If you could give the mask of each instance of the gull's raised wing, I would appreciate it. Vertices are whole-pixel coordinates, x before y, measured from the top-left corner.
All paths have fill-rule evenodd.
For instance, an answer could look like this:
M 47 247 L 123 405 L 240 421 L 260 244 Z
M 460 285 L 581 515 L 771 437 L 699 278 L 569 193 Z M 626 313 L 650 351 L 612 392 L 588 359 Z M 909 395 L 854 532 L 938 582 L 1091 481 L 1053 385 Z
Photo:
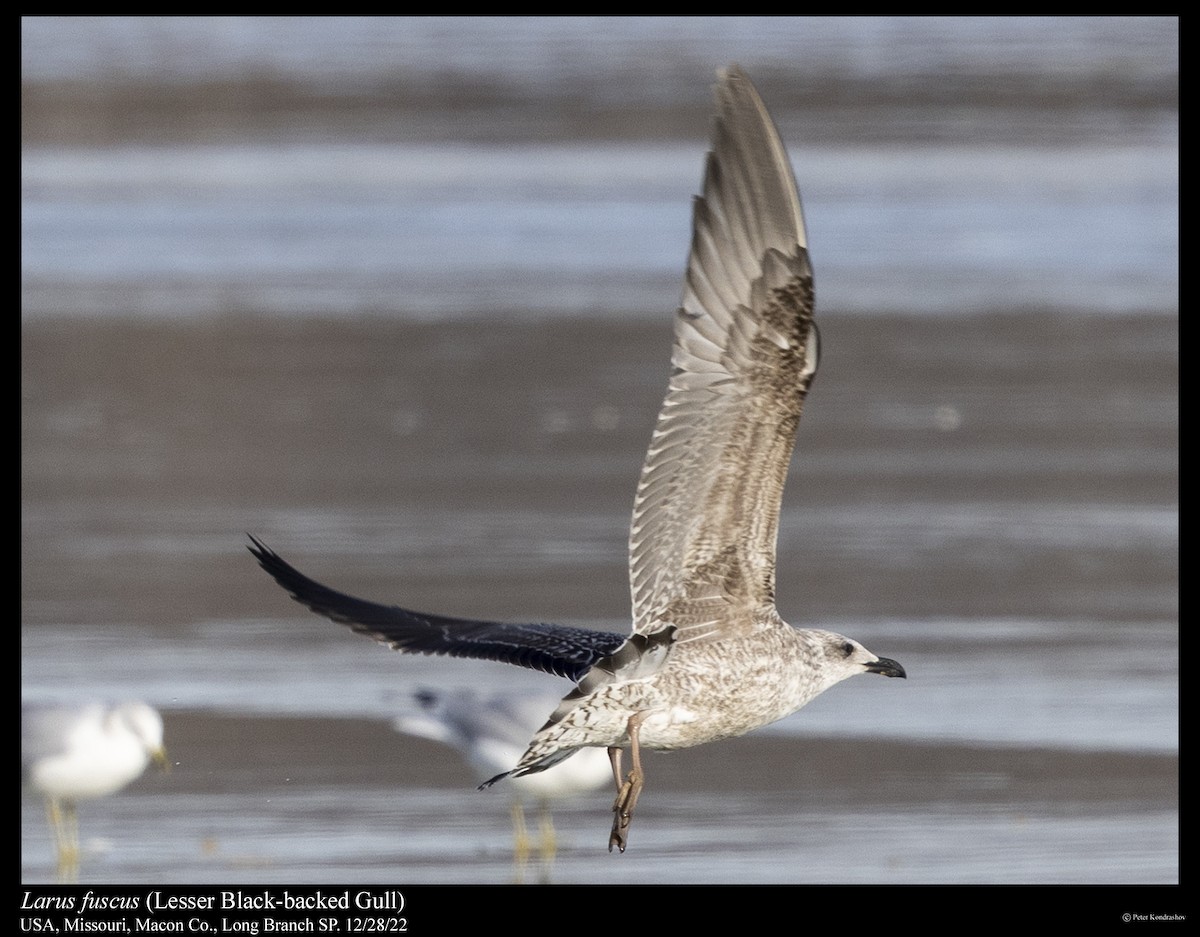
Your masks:
M 802 405 L 818 363 L 818 336 L 813 320 L 813 282 L 800 203 L 792 169 L 778 133 L 757 91 L 737 65 L 721 73 L 716 90 L 717 113 L 701 196 L 694 200 L 693 234 L 681 304 L 676 319 L 671 378 L 637 490 L 630 537 L 630 573 L 635 633 L 651 633 L 666 624 L 675 625 L 679 642 L 718 637 L 753 625 L 755 611 L 774 602 L 775 544 L 780 503 Z

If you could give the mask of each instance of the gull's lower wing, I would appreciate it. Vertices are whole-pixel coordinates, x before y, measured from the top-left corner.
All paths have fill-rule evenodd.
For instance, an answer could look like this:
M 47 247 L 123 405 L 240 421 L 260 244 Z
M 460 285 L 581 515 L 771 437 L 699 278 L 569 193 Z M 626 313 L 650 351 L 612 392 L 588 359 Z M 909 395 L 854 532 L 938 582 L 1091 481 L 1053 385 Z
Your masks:
M 313 611 L 403 652 L 498 661 L 545 672 L 578 681 L 594 663 L 612 654 L 629 637 L 622 634 L 557 625 L 499 623 L 426 614 L 363 600 L 334 590 L 303 575 L 255 537 L 248 548 L 263 569 L 296 600 Z

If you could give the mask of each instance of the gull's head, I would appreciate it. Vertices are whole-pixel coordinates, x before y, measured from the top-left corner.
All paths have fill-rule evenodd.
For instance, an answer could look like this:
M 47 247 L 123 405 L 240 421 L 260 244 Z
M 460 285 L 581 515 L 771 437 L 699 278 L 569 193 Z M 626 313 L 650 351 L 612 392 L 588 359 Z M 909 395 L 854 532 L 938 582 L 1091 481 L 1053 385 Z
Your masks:
M 113 715 L 140 744 L 149 760 L 162 770 L 169 770 L 170 766 L 163 741 L 164 731 L 162 718 L 154 708 L 140 701 L 121 703 L 113 710 Z
M 809 637 L 814 655 L 822 661 L 820 669 L 825 686 L 830 686 L 842 680 L 860 673 L 873 673 L 891 677 L 907 678 L 905 670 L 897 661 L 878 656 L 853 639 L 837 633 L 818 630 L 809 630 L 804 633 Z

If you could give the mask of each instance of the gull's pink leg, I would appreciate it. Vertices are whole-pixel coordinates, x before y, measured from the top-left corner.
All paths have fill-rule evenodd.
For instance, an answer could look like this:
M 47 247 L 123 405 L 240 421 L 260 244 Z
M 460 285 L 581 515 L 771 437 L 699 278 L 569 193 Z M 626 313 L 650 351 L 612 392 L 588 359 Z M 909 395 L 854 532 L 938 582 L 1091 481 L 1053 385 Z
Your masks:
M 620 783 L 616 800 L 614 804 L 614 820 L 609 843 L 609 851 L 615 846 L 623 853 L 626 847 L 627 831 L 631 822 L 633 811 L 643 786 L 644 779 L 641 765 L 639 739 L 640 725 L 650 712 L 639 712 L 630 717 L 627 724 L 627 731 L 630 741 L 632 768 L 628 776 Z M 619 767 L 620 757 L 613 758 L 610 747 L 610 758 L 613 762 L 615 774 L 619 781 Z
M 621 767 L 622 763 L 623 749 L 614 746 L 607 749 L 612 769 L 617 791 L 620 791 L 622 784 Z

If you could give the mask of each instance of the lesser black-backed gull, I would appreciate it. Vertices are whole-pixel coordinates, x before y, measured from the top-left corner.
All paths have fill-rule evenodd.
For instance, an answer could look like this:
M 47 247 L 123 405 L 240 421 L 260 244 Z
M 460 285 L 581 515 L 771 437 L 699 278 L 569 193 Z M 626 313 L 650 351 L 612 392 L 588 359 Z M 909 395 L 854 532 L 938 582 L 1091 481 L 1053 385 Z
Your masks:
M 577 683 L 538 730 L 515 765 L 485 783 L 542 772 L 587 747 L 607 748 L 618 787 L 609 846 L 625 851 L 629 824 L 644 781 L 640 749 L 682 749 L 736 736 L 781 719 L 844 679 L 863 672 L 903 678 L 904 668 L 838 633 L 789 626 L 777 613 L 775 601 L 776 538 L 781 499 L 801 412 L 818 364 L 818 334 L 813 319 L 813 280 L 800 201 L 788 157 L 768 111 L 744 71 L 734 65 L 720 74 L 715 94 L 717 110 L 701 195 L 694 200 L 692 240 L 675 328 L 671 378 L 636 491 L 629 545 L 633 629 L 629 635 L 543 624 L 506 624 L 422 614 L 346 596 L 303 576 L 257 539 L 250 548 L 264 569 L 300 603 L 398 650 L 502 661 L 566 676 Z M 622 776 L 622 751 L 631 751 L 632 769 Z

